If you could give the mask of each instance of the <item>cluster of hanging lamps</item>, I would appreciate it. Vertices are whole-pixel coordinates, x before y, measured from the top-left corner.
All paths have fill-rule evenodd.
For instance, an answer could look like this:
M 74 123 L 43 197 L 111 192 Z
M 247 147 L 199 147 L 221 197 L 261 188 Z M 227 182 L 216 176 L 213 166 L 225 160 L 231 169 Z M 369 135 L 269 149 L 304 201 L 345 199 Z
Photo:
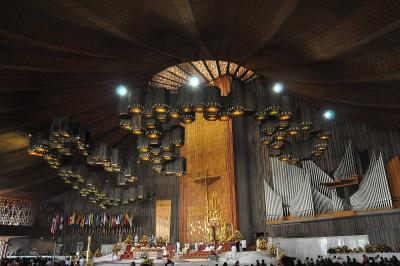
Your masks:
M 299 163 L 304 160 L 322 156 L 328 147 L 328 143 L 331 137 L 330 132 L 323 130 L 318 130 L 315 128 L 323 128 L 323 125 L 316 126 L 317 119 L 312 116 L 310 110 L 299 110 L 297 117 L 292 111 L 293 107 L 288 96 L 277 93 L 273 93 L 272 90 L 264 91 L 260 88 L 261 84 L 258 84 L 260 95 L 256 102 L 256 109 L 253 115 L 254 120 L 259 122 L 259 141 L 264 145 L 269 146 L 269 156 L 294 165 Z
M 201 113 L 206 121 L 226 121 L 232 118 L 247 115 L 252 115 L 254 120 L 259 122 L 259 139 L 261 143 L 271 148 L 270 155 L 274 157 L 281 157 L 282 161 L 290 162 L 291 154 L 297 149 L 291 146 L 299 145 L 297 141 L 290 141 L 291 138 L 298 136 L 304 131 L 308 134 L 302 134 L 301 142 L 310 142 L 308 154 L 312 156 L 318 156 L 327 149 L 330 135 L 327 131 L 315 131 L 315 126 L 312 120 L 304 116 L 296 117 L 292 111 L 292 107 L 288 96 L 281 94 L 282 86 L 275 88 L 266 91 L 259 79 L 243 84 L 238 78 L 233 78 L 230 85 L 229 95 L 221 96 L 221 90 L 215 86 L 206 86 L 201 83 L 195 86 L 185 85 L 174 91 L 160 88 L 136 89 L 129 94 L 130 102 L 135 99 L 135 107 L 139 106 L 135 113 L 129 110 L 125 112 L 119 111 L 120 119 L 126 119 L 126 115 L 139 114 L 141 121 L 136 117 L 130 122 L 129 129 L 135 135 L 143 135 L 150 141 L 145 146 L 143 139 L 138 141 L 139 156 L 140 160 L 160 162 L 150 152 L 149 146 L 161 147 L 162 153 L 160 157 L 164 164 L 175 159 L 174 151 L 167 150 L 171 147 L 178 148 L 184 144 L 184 135 L 176 139 L 181 133 L 179 127 L 171 127 L 166 130 L 163 126 L 173 120 L 186 124 L 194 123 L 197 113 Z M 153 168 L 172 173 L 171 166 L 162 167 L 158 166 Z M 124 99 L 118 106 L 134 106 Z M 292 158 L 309 158 L 306 156 L 296 156 Z M 171 135 L 167 137 L 162 136 L 167 133 Z M 136 91 L 144 91 L 140 94 Z M 308 132 L 314 132 L 311 136 Z
M 70 121 L 68 116 L 62 116 L 53 118 L 48 137 L 41 133 L 31 135 L 28 150 L 29 155 L 40 157 L 47 161 L 50 167 L 58 169 L 58 174 L 63 181 L 68 184 L 82 196 L 103 208 L 130 202 L 130 187 L 135 185 L 138 179 L 137 160 L 131 156 L 124 155 L 119 148 L 111 148 L 105 142 L 89 146 L 90 134 L 84 125 Z M 141 137 L 142 143 L 138 144 L 143 152 L 147 152 L 150 160 L 150 151 L 152 146 L 161 144 L 161 140 L 154 141 L 146 137 L 147 130 L 142 114 L 144 110 L 143 99 L 144 93 L 128 92 L 128 101 L 121 101 L 118 105 L 121 127 L 128 129 L 135 135 Z M 161 135 L 161 129 L 158 121 L 153 121 L 155 133 Z M 161 110 L 157 105 L 157 110 Z M 160 157 L 163 162 L 165 159 Z M 107 174 L 110 178 L 106 178 Z

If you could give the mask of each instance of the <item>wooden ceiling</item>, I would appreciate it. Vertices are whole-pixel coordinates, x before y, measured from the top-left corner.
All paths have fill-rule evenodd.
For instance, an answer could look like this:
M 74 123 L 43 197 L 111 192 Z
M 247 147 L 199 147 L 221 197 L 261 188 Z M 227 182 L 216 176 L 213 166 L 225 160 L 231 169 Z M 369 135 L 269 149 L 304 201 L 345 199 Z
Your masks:
M 398 87 L 400 76 L 400 1 L 396 0 L 257 0 L 181 0 L 54 0 L 2 0 L 0 12 L 0 197 L 7 197 L 40 200 L 54 196 L 69 188 L 40 160 L 26 156 L 27 134 L 37 130 L 47 130 L 54 116 L 70 113 L 73 120 L 88 124 L 94 137 L 113 145 L 130 143 L 126 133 L 117 127 L 115 84 L 123 82 L 134 88 L 146 86 L 154 74 L 167 67 L 187 61 L 213 59 L 231 61 L 252 69 L 258 74 L 270 79 L 283 81 L 288 89 L 293 91 L 305 100 L 324 107 L 332 107 L 339 112 L 380 127 L 397 130 L 400 126 L 400 91 Z

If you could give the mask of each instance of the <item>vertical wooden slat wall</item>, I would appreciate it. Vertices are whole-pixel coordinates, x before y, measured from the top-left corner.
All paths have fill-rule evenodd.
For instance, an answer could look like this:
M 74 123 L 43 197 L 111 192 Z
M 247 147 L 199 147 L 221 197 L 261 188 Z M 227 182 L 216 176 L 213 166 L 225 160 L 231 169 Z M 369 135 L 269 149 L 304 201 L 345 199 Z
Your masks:
M 144 234 L 148 235 L 155 234 L 156 222 L 155 203 L 157 199 L 162 200 L 168 199 L 172 200 L 171 227 L 171 242 L 177 241 L 179 232 L 178 227 L 178 222 L 179 218 L 178 214 L 179 188 L 179 178 L 174 176 L 168 176 L 161 174 L 154 173 L 151 168 L 151 164 L 145 164 L 143 179 L 147 179 L 151 191 L 155 192 L 156 196 L 153 199 L 140 202 L 131 203 L 124 205 L 107 209 L 106 212 L 110 214 L 128 212 L 134 214 L 133 226 L 134 230 L 139 230 L 140 236 Z M 75 252 L 76 242 L 82 241 L 86 243 L 88 235 L 92 235 L 93 249 L 100 248 L 100 244 L 113 244 L 117 242 L 120 237 L 124 240 L 129 233 L 125 232 L 121 233 L 116 231 L 106 234 L 103 230 L 92 232 L 85 230 L 75 231 L 67 227 L 62 236 L 63 249 L 67 252 Z M 53 202 L 62 202 L 64 206 L 64 212 L 71 215 L 74 211 L 87 214 L 91 212 L 96 213 L 103 213 L 104 211 L 94 204 L 81 197 L 76 191 L 70 191 L 50 200 Z
M 396 156 L 389 161 L 386 167 L 387 172 L 390 178 L 389 179 L 389 185 L 391 193 L 394 208 L 399 208 L 400 206 L 400 157 Z

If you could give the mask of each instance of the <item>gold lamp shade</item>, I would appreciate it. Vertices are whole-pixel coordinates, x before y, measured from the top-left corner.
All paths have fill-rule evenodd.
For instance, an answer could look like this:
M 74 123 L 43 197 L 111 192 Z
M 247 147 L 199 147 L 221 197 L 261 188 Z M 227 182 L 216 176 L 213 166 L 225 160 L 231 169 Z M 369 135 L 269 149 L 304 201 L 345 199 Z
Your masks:
M 160 148 L 156 147 L 152 148 L 150 152 L 151 156 L 156 157 L 156 156 L 160 156 L 162 152 Z
M 261 144 L 266 145 L 270 145 L 274 139 L 274 137 L 272 136 L 262 136 L 260 139 Z
M 281 131 L 277 131 L 274 136 L 274 139 L 278 141 L 282 141 L 286 139 L 287 135 L 287 132 L 283 130 L 279 130 Z
M 133 114 L 130 121 L 130 131 L 135 135 L 141 135 L 144 133 L 144 129 L 142 123 L 142 116 L 139 114 Z
M 261 122 L 260 127 L 260 132 L 266 136 L 271 136 L 275 134 L 276 130 L 275 126 L 274 124 L 275 120 L 271 118 L 269 118 Z
M 184 127 L 180 126 L 172 126 L 170 129 L 172 137 L 171 144 L 176 147 L 180 147 L 184 145 L 185 134 L 185 130 Z
M 300 129 L 304 131 L 308 131 L 313 129 L 313 123 L 311 122 L 302 122 L 298 125 Z
M 268 116 L 272 117 L 276 117 L 281 111 L 281 107 L 276 105 L 271 105 L 273 106 L 268 106 L 265 111 L 268 115 Z
M 181 121 L 185 124 L 189 124 L 193 122 L 194 122 L 195 118 L 195 114 L 192 112 L 185 112 L 187 113 L 183 113 L 181 117 Z
M 205 99 L 206 97 L 206 101 L 205 108 L 206 106 L 206 111 L 210 113 L 216 113 L 220 111 L 221 109 L 221 92 L 219 88 L 214 86 L 210 86 L 205 88 L 206 94 Z
M 317 137 L 320 139 L 318 140 L 325 141 L 329 141 L 331 138 L 331 133 L 328 131 L 322 131 L 322 132 L 317 135 Z
M 139 157 L 140 160 L 144 161 L 148 161 L 152 158 L 151 157 L 150 153 L 146 152 L 140 152 Z
M 138 151 L 143 152 L 149 152 L 150 150 L 150 145 L 149 141 L 146 137 L 142 136 L 139 136 L 138 138 L 138 142 L 137 147 Z
M 300 128 L 297 126 L 291 126 L 287 131 L 287 133 L 288 135 L 294 137 L 292 136 L 297 136 L 300 132 Z
M 288 128 L 289 128 L 289 122 L 285 120 L 286 121 L 279 121 L 275 124 L 275 128 L 278 130 L 284 130 Z
M 181 112 L 178 105 L 177 101 L 178 101 L 177 97 L 178 97 L 177 93 L 173 92 L 170 92 L 170 103 L 169 114 L 168 112 L 169 117 L 175 119 L 179 119 L 181 116 Z
M 142 89 L 132 89 L 131 91 L 129 103 L 129 107 L 128 109 L 130 114 L 141 114 L 144 110 L 144 90 Z
M 283 146 L 284 142 L 282 141 L 273 141 L 270 145 L 271 148 L 274 149 L 279 149 Z
M 278 120 L 282 121 L 286 121 L 291 119 L 293 116 L 292 112 L 289 111 L 285 111 L 280 113 L 277 115 Z
M 157 88 L 159 89 L 154 89 L 152 90 L 153 98 L 153 102 L 152 111 L 156 114 L 158 114 L 167 113 L 169 109 L 169 91 L 163 88 Z
M 270 149 L 269 152 L 269 157 L 274 158 L 279 158 L 279 155 L 280 157 L 282 153 L 281 153 L 280 149 Z
M 204 115 L 204 118 L 208 121 L 214 121 L 218 120 L 218 116 L 217 113 L 214 113 L 204 112 L 203 117 Z
M 147 130 L 145 134 L 147 138 L 152 139 L 157 139 L 161 137 L 161 131 L 160 131 L 156 129 L 149 129 L 151 130 Z
M 174 159 L 174 153 L 169 151 L 165 151 L 167 152 L 163 152 L 162 157 L 165 161 L 170 161 Z
M 233 79 L 232 83 L 231 84 L 231 91 L 229 95 L 231 101 L 231 105 L 228 110 L 230 114 L 232 117 L 236 117 L 244 115 L 246 110 L 245 105 L 245 99 L 242 85 L 241 81 L 237 79 Z
M 188 113 L 192 112 L 191 99 L 191 88 L 187 87 L 189 86 L 185 86 L 178 89 L 177 98 L 177 105 L 179 106 L 182 113 Z

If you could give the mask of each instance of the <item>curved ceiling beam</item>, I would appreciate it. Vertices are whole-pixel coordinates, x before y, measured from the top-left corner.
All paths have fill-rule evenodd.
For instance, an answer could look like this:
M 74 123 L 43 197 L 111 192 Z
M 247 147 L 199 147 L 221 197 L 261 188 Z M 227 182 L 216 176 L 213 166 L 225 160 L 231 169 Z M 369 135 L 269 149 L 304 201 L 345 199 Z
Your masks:
M 127 61 L 98 58 L 79 57 L 62 54 L 53 54 L 35 49 L 28 49 L 8 47 L 0 47 L 3 52 L 0 55 L 0 67 L 18 70 L 24 70 L 48 72 L 92 72 L 96 73 L 101 72 L 129 72 L 133 73 L 139 70 L 144 70 L 156 73 L 169 66 L 170 62 L 165 63 L 161 61 L 157 62 Z
M 0 114 L 2 115 L 11 114 L 15 112 L 20 112 L 30 110 L 28 111 L 32 111 L 40 109 L 53 107 L 57 107 L 61 105 L 67 105 L 79 103 L 86 101 L 93 98 L 94 97 L 100 97 L 104 96 L 113 97 L 113 93 L 108 90 L 109 91 L 105 91 L 98 93 L 95 91 L 90 92 L 89 91 L 90 95 L 84 95 L 70 99 L 71 98 L 63 98 L 63 100 L 58 100 L 60 101 L 54 100 L 49 100 L 45 98 L 43 100 L 40 104 L 31 105 L 21 102 L 21 104 L 17 106 L 15 104 L 13 105 L 17 107 L 0 109 Z
M 244 60 L 253 54 L 257 53 L 261 49 L 268 43 L 279 30 L 293 11 L 296 7 L 298 3 L 298 0 L 282 0 L 279 8 L 274 15 L 274 16 L 268 27 L 263 31 L 261 36 L 259 40 L 253 48 L 248 53 L 243 55 L 241 60 Z
M 132 59 L 137 60 L 144 59 L 161 60 L 170 60 L 171 58 L 145 48 L 112 36 L 110 34 L 66 23 L 52 16 L 45 16 L 33 8 L 21 8 L 21 3 L 13 1 L 8 1 L 2 5 L 0 12 L 2 19 L 0 23 L 0 36 L 6 39 L 10 38 L 18 41 L 25 45 L 27 44 L 42 48 L 72 53 L 80 54 L 86 56 L 104 58 L 122 58 L 125 60 Z
M 400 27 L 400 2 L 396 1 L 383 1 L 368 0 L 363 2 L 361 6 L 348 15 L 341 23 L 336 25 L 332 28 L 316 36 L 308 38 L 301 42 L 296 42 L 283 49 L 282 55 L 274 55 L 276 48 L 268 48 L 257 53 L 247 59 L 245 65 L 252 65 L 252 69 L 259 69 L 282 68 L 294 66 L 300 66 L 306 63 L 314 62 L 332 59 L 336 58 L 356 48 L 369 43 L 391 32 Z M 279 65 L 274 65 L 274 62 L 279 63 Z M 282 42 L 283 46 L 285 46 L 285 41 Z
M 2 196 L 6 194 L 8 194 L 28 188 L 33 185 L 42 183 L 55 178 L 58 177 L 54 174 L 51 174 L 46 176 L 38 178 L 33 178 L 26 180 L 21 184 L 8 189 L 1 189 L 0 192 L 0 196 Z M 31 176 L 33 177 L 35 175 L 30 175 Z M 28 176 L 26 177 L 29 177 L 29 175 Z
M 362 56 L 344 61 L 339 61 L 316 63 L 301 67 L 278 70 L 268 70 L 264 71 L 260 70 L 259 73 L 272 78 L 282 80 L 286 80 L 310 83 L 326 84 L 337 83 L 358 83 L 380 81 L 400 80 L 400 69 L 399 65 L 400 59 L 400 54 L 395 50 L 382 52 Z
M 122 82 L 127 83 L 127 85 L 138 86 L 148 82 L 154 74 L 145 71 L 135 74 L 135 76 L 128 72 L 106 73 L 108 74 L 100 73 L 94 73 L 90 72 L 82 73 L 76 72 L 78 73 L 67 72 L 63 73 L 39 72 L 23 72 L 0 69 L 0 94 L 5 93 L 33 91 L 45 93 L 46 90 L 79 89 L 86 87 L 93 86 L 108 85 L 111 87 Z
M 94 98 L 90 100 L 85 103 L 85 108 L 80 108 L 76 106 L 71 106 L 67 105 L 64 109 L 57 108 L 51 112 L 48 110 L 41 110 L 32 114 L 28 114 L 25 116 L 15 115 L 12 120 L 8 117 L 3 118 L 8 120 L 5 128 L 0 129 L 0 134 L 17 129 L 22 129 L 47 124 L 51 124 L 54 117 L 62 115 L 69 114 L 70 118 L 76 122 L 80 122 L 79 117 L 86 114 L 86 113 L 90 113 L 90 117 L 93 117 L 93 113 L 98 109 L 111 104 L 116 106 L 116 99 L 108 97 L 102 100 Z M 101 104 L 97 103 L 101 102 Z
M 306 102 L 312 105 L 317 106 L 323 109 L 333 108 L 338 115 L 345 115 L 358 121 L 383 129 L 394 130 L 400 129 L 400 121 L 398 112 L 393 113 L 389 113 L 386 111 L 380 110 L 378 109 L 372 112 L 368 107 L 363 107 L 351 106 L 337 103 L 335 104 L 298 94 L 300 95 L 298 96 Z
M 332 28 L 332 29 L 310 39 L 294 48 L 303 56 L 304 62 L 308 62 L 332 59 L 333 58 L 362 45 L 370 42 L 394 30 L 400 26 L 400 1 L 387 1 L 365 0 L 359 8 L 355 10 L 339 24 Z
M 348 86 L 326 86 L 293 82 L 285 82 L 285 87 L 289 90 L 293 91 L 298 94 L 318 100 L 320 100 L 334 104 L 339 104 L 373 109 L 390 110 L 396 110 L 400 111 L 400 93 L 394 94 L 390 93 L 386 94 L 386 97 L 382 97 L 382 90 L 373 92 L 370 90 L 364 91 L 363 88 L 356 88 Z
M 209 58 L 213 58 L 205 44 L 198 29 L 192 10 L 192 8 L 188 0 L 173 0 L 172 3 L 174 6 L 181 20 L 188 32 L 189 32 L 196 43 L 205 56 Z
M 178 59 L 183 59 L 185 58 L 178 55 L 171 54 L 161 50 L 141 41 L 122 29 L 108 21 L 107 22 L 106 15 L 100 16 L 91 10 L 89 8 L 85 7 L 83 3 L 79 3 L 74 0 L 68 1 L 59 1 L 59 3 L 62 3 L 70 12 L 74 12 L 79 14 L 80 16 L 85 17 L 89 20 L 95 25 L 107 32 L 122 39 L 126 40 L 139 46 L 143 49 L 148 50 L 166 56 Z

